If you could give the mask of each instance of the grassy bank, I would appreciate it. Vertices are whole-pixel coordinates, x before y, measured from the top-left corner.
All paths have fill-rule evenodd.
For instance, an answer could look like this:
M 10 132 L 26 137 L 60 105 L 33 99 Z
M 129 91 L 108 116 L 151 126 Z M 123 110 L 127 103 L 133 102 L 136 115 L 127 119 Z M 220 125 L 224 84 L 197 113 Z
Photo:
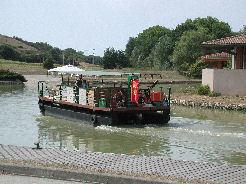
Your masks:
M 24 75 L 40 75 L 48 73 L 46 69 L 43 69 L 43 65 L 40 63 L 27 63 L 23 62 L 15 61 L 0 59 L 0 69 L 3 70 L 7 70 L 11 71 Z

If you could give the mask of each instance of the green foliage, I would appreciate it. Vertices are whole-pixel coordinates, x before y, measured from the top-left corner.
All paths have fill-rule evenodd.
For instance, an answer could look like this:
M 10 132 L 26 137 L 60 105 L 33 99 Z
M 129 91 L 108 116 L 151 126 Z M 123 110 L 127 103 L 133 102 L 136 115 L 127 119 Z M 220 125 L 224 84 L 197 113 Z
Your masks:
M 12 72 L 8 70 L 0 70 L 0 80 L 7 81 L 14 81 L 18 79 L 19 80 L 23 82 L 26 82 L 26 80 L 24 76 L 20 74 L 13 72 Z
M 196 61 L 199 57 L 205 54 L 201 47 L 201 43 L 204 41 L 208 40 L 208 38 L 205 32 L 203 31 L 188 31 L 184 33 L 180 39 L 176 44 L 172 57 L 172 62 L 175 68 L 176 69 L 181 73 L 187 75 L 193 75 L 190 73 L 191 74 L 188 73 L 189 69 Z
M 221 96 L 221 93 L 213 92 L 211 92 L 207 95 L 210 97 L 214 97 Z
M 202 76 L 202 69 L 209 68 L 210 66 L 202 61 L 203 60 L 196 60 L 196 62 L 190 66 L 189 67 L 189 68 L 186 74 L 187 76 L 197 78 L 201 78 Z
M 134 49 L 136 45 L 136 38 L 130 37 L 127 44 L 126 45 L 125 54 L 127 58 L 131 58 L 129 57 L 131 56 Z
M 26 41 L 22 39 L 17 37 L 12 37 L 15 39 L 27 45 L 36 49 L 37 49 L 37 52 L 33 52 L 29 53 L 31 51 L 24 51 L 22 55 L 22 59 L 18 59 L 21 61 L 30 62 L 37 62 L 41 63 L 49 57 L 51 56 L 53 58 L 53 62 L 58 64 L 62 64 L 63 62 L 63 53 L 64 55 L 64 64 L 73 64 L 74 62 L 75 66 L 78 62 L 82 62 L 93 63 L 93 59 L 95 64 L 101 64 L 103 59 L 99 56 L 95 56 L 89 55 L 91 56 L 85 56 L 83 51 L 77 51 L 71 48 L 68 48 L 64 50 L 58 49 L 60 48 L 53 47 L 47 43 L 41 42 L 37 42 L 35 43 Z
M 204 85 L 200 85 L 198 86 L 197 87 L 197 94 L 202 95 L 208 95 L 212 92 L 210 92 L 210 87 L 208 85 L 202 86 Z
M 158 42 L 153 49 L 151 54 L 150 56 L 153 62 L 152 66 L 153 65 L 155 69 L 170 69 L 172 66 L 172 64 L 170 60 L 170 57 L 173 51 L 172 42 L 173 42 L 171 37 L 167 35 L 165 35 L 160 38 Z
M 103 65 L 105 69 L 108 69 L 121 68 L 129 66 L 129 64 L 128 60 L 125 55 L 123 51 L 119 50 L 115 50 L 114 48 L 107 48 L 104 53 L 103 60 Z
M 0 48 L 0 54 L 1 58 L 8 60 L 20 60 L 21 58 L 21 54 L 13 49 L 12 47 L 5 45 L 1 45 Z
M 53 58 L 50 56 L 44 61 L 43 66 L 44 68 L 49 69 L 53 68 L 54 66 Z
M 140 67 L 143 68 L 168 69 L 173 68 L 178 70 L 182 74 L 192 77 L 201 77 L 201 69 L 206 66 L 198 61 L 199 57 L 205 54 L 210 54 L 204 52 L 201 48 L 201 42 L 209 40 L 216 39 L 233 35 L 230 27 L 228 23 L 222 22 L 216 18 L 210 17 L 205 18 L 197 18 L 194 20 L 188 19 L 183 23 L 177 26 L 174 30 L 170 30 L 166 28 L 161 26 L 157 26 L 151 27 L 145 30 L 141 33 L 135 38 L 130 38 L 126 46 L 125 53 L 130 62 L 133 67 L 138 68 Z
M 155 26 L 149 28 L 145 30 L 141 33 L 135 38 L 130 38 L 127 44 L 126 49 L 126 55 L 130 62 L 134 67 L 140 67 L 138 66 L 144 67 L 153 65 L 153 64 L 152 58 L 154 57 L 149 55 L 151 54 L 153 49 L 159 41 L 159 39 L 163 36 L 171 34 L 171 30 L 161 26 Z

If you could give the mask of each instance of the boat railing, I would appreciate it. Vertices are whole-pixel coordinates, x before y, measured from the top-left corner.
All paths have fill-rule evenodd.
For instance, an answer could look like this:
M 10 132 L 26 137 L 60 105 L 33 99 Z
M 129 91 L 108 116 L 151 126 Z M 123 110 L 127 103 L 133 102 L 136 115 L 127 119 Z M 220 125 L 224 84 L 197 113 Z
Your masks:
M 155 91 L 148 88 L 146 89 L 139 89 L 139 98 L 142 98 L 142 102 L 139 104 L 135 104 L 129 101 L 128 92 L 128 88 L 116 87 L 95 87 L 87 88 L 77 87 L 70 85 L 63 84 L 55 86 L 55 88 L 51 87 L 52 88 L 48 87 L 48 83 L 44 81 L 39 81 L 38 83 L 39 97 L 45 97 L 51 99 L 55 102 L 59 102 L 61 101 L 80 104 L 83 105 L 87 105 L 95 107 L 115 108 L 119 108 L 133 106 L 142 106 L 142 107 L 146 104 L 150 104 L 154 106 L 170 106 L 170 100 L 171 88 L 168 88 L 168 92 L 166 94 L 162 88 L 160 92 Z

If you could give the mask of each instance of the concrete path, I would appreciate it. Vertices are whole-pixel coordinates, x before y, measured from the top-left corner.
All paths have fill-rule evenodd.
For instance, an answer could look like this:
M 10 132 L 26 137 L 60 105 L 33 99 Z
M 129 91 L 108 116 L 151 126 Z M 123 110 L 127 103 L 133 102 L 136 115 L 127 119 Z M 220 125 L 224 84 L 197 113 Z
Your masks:
M 88 184 L 85 182 L 81 182 L 65 181 L 52 179 L 42 178 L 32 177 L 26 176 L 8 175 L 4 175 L 0 174 L 0 183 L 3 184 L 80 184 Z
M 199 163 L 195 162 L 165 159 L 160 156 L 155 156 L 149 157 L 133 155 L 111 154 L 107 153 L 87 152 L 53 149 L 33 149 L 29 147 L 25 147 L 5 145 L 0 145 L 0 161 L 2 158 L 2 163 L 6 161 L 11 161 L 11 163 L 24 164 L 43 166 L 50 166 L 68 169 L 77 170 L 82 173 L 88 172 L 93 173 L 99 173 L 95 175 L 92 174 L 91 178 L 84 180 L 87 181 L 91 181 L 91 179 L 98 177 L 100 179 L 93 181 L 99 181 L 104 178 L 109 183 L 111 176 L 111 182 L 115 178 L 119 177 L 127 179 L 123 181 L 130 181 L 131 177 L 136 180 L 140 178 L 148 180 L 146 183 L 153 181 L 152 183 L 158 183 L 163 182 L 168 183 L 172 181 L 177 182 L 187 182 L 192 183 L 205 182 L 228 183 L 246 183 L 246 167 L 242 166 L 223 165 L 207 163 Z M 0 169 L 4 170 L 4 168 L 11 168 L 3 165 L 0 165 Z M 72 177 L 72 174 L 67 174 L 67 177 Z M 31 169 L 27 169 L 27 173 L 32 171 Z M 39 173 L 45 173 L 44 171 Z M 51 171 L 55 173 L 57 171 Z

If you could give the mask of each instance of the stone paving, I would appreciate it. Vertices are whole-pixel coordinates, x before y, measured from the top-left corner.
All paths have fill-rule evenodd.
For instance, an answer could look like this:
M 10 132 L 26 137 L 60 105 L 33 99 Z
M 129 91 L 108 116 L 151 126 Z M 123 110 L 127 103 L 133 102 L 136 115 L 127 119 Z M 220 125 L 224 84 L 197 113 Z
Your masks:
M 111 173 L 125 173 L 142 176 L 167 177 L 178 179 L 180 181 L 198 181 L 222 183 L 246 183 L 246 166 L 241 166 L 223 165 L 208 163 L 200 163 L 196 162 L 165 159 L 160 156 L 154 156 L 150 157 L 133 155 L 113 154 L 107 153 L 74 151 L 55 149 L 33 149 L 30 147 L 13 146 L 0 144 L 0 159 L 4 159 L 22 161 L 33 161 L 38 163 L 51 164 L 60 164 L 69 165 L 91 170 L 108 172 Z

